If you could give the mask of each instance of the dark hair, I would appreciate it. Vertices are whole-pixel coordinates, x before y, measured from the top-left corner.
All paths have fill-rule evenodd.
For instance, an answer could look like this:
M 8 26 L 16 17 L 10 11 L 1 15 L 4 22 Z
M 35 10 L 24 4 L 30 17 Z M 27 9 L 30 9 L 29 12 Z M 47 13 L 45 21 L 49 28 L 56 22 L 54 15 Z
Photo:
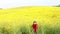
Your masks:
M 35 21 L 33 21 L 33 23 L 38 23 Z

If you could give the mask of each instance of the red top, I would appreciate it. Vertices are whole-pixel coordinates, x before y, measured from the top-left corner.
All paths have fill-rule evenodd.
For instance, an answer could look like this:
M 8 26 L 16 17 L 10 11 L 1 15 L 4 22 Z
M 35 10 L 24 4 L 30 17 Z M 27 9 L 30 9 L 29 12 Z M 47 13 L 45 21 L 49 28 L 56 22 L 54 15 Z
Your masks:
M 34 31 L 35 33 L 37 30 L 37 24 L 35 23 L 34 22 L 32 26 Z

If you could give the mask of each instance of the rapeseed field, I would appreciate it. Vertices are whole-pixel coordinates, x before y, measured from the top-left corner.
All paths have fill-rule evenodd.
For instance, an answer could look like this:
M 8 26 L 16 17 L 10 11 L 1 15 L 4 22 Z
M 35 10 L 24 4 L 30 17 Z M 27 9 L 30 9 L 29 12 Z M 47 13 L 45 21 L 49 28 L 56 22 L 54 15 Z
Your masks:
M 10 8 L 3 9 L 0 9 L 0 34 L 22 34 L 22 33 L 25 34 L 34 34 L 32 28 L 31 28 L 33 21 L 37 21 L 38 27 L 37 34 L 60 34 L 60 7 L 44 6 L 26 6 L 22 7 Z M 24 32 L 25 33 L 23 33 L 23 32 Z

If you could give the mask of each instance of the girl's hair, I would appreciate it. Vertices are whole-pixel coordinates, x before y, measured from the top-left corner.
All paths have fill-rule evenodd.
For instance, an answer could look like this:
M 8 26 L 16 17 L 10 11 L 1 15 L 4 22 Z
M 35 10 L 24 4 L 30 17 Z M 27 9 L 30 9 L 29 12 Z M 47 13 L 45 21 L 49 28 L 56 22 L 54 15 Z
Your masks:
M 38 23 L 35 21 L 33 21 L 33 23 Z

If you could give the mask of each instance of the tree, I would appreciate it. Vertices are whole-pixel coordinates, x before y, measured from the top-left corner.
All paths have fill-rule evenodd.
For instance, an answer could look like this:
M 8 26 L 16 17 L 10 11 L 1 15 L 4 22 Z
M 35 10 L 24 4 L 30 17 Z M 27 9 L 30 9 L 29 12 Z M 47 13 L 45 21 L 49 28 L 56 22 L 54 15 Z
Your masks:
M 60 4 L 56 6 L 56 7 L 60 7 Z

